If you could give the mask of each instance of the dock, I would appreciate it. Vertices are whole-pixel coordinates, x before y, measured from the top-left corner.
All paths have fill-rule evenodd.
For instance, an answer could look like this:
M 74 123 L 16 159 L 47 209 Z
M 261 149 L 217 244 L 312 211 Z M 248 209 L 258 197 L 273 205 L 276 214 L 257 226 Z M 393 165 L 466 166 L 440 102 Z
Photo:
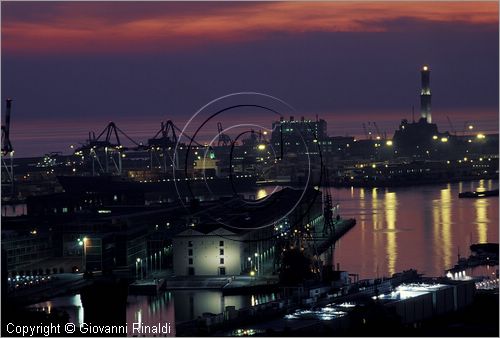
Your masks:
M 152 278 L 152 279 L 137 280 L 129 285 L 129 290 L 130 294 L 141 295 L 157 295 L 163 287 L 165 283 L 165 279 Z
M 313 240 L 316 244 L 309 249 L 315 251 L 309 253 L 315 255 L 320 255 L 326 251 L 336 242 L 351 229 L 355 226 L 357 220 L 350 218 L 352 219 L 342 219 L 334 222 L 334 231 L 327 235 L 322 237 L 322 233 L 316 232 Z M 315 245 L 316 247 L 317 248 L 312 249 Z

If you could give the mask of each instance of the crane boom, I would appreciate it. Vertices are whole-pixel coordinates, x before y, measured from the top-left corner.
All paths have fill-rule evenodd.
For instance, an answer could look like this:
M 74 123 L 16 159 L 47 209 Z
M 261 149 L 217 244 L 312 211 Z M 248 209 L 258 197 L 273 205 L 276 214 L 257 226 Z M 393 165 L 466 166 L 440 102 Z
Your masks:
M 450 128 L 452 132 L 452 133 L 456 135 L 456 132 L 450 119 L 449 116 L 446 116 L 448 122 L 450 126 Z
M 2 140 L 3 141 L 1 146 L 2 148 L 2 153 L 6 154 L 12 151 L 12 146 L 10 140 L 10 125 L 11 113 L 12 99 L 6 99 L 6 107 L 5 120 L 5 124 L 2 128 L 3 135 Z
M 373 124 L 376 130 L 377 134 L 376 136 L 382 137 L 381 136 L 383 135 L 381 135 L 378 127 L 376 123 L 377 122 L 373 122 Z
M 363 130 L 365 135 L 366 139 L 368 139 L 368 134 L 367 129 L 365 123 L 362 123 Z

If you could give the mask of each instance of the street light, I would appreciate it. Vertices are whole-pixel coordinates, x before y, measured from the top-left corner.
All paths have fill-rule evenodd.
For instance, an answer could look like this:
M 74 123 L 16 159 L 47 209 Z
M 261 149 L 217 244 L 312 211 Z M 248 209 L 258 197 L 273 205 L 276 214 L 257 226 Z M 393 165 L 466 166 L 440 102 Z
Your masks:
M 82 254 L 82 271 L 86 271 L 86 245 L 87 237 L 82 238 L 84 239 L 79 238 L 77 239 L 78 245 L 83 247 Z
M 86 247 L 88 239 L 87 237 L 84 237 L 82 243 L 83 241 L 83 251 L 84 267 L 84 272 L 88 271 L 87 270 L 86 265 Z
M 139 266 L 142 260 L 142 259 L 138 257 L 136 260 L 136 264 L 135 262 L 136 268 L 136 279 L 139 279 L 140 275 L 140 271 Z

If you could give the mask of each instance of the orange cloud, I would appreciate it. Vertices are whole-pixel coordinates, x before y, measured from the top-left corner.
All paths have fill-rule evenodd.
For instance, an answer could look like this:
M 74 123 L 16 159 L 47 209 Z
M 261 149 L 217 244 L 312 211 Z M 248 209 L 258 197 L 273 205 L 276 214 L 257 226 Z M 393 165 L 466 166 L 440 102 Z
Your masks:
M 4 3 L 4 14 L 2 18 L 2 51 L 8 53 L 83 53 L 153 51 L 164 51 L 216 42 L 233 42 L 263 39 L 274 33 L 295 34 L 318 32 L 381 32 L 403 30 L 396 24 L 390 24 L 399 20 L 426 23 L 450 23 L 459 26 L 469 25 L 494 29 L 498 28 L 498 2 L 413 2 L 255 2 L 241 4 L 205 3 L 200 10 L 199 3 L 178 3 L 150 2 L 141 4 L 149 12 L 137 14 L 131 11 L 116 14 L 115 9 L 126 9 L 131 3 L 63 3 L 52 9 L 50 15 L 29 21 L 17 16 L 9 17 L 9 3 Z M 30 6 L 30 3 L 17 3 L 16 6 Z M 184 11 L 178 12 L 179 7 L 183 7 Z M 171 9 L 175 4 L 176 12 Z

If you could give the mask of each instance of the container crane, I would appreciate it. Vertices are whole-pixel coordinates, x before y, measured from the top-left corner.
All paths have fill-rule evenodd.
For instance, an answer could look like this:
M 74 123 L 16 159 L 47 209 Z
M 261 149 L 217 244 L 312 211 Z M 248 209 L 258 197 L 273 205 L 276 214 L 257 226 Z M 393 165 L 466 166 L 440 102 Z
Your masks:
M 455 135 L 456 135 L 456 130 L 455 130 L 451 121 L 449 117 L 450 116 L 446 116 L 448 123 L 450 127 L 451 132 Z
M 217 123 L 218 131 L 218 146 L 227 146 L 231 145 L 231 138 L 227 135 L 223 133 L 223 129 L 221 121 Z
M 5 124 L 1 126 L 2 135 L 1 142 L 1 151 L 2 183 L 10 185 L 11 195 L 15 194 L 14 193 L 14 170 L 13 161 L 14 151 L 10 139 L 10 125 L 11 113 L 12 99 L 6 99 Z M 5 160 L 5 156 L 10 157 L 8 162 Z

